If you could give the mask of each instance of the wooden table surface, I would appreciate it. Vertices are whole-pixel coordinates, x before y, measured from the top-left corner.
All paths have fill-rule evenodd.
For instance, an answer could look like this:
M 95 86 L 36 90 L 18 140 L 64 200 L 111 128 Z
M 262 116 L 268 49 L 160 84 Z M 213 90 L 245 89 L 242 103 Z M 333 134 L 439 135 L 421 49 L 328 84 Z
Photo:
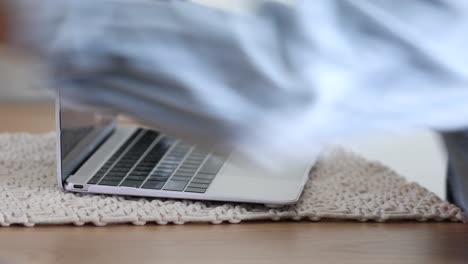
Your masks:
M 159 226 L 155 225 L 139 226 L 120 225 L 104 227 L 94 227 L 54 226 L 29 228 L 21 227 L 0 227 L 0 264 L 39 263 L 190 263 L 358 263 L 468 263 L 468 225 L 456 223 L 426 223 L 404 222 L 398 223 L 314 222 L 256 222 L 252 223 L 214 225 L 208 224 L 196 224 Z M 54 125 L 53 108 L 49 105 L 26 105 L 0 105 L 0 132 L 11 132 L 26 131 L 38 133 L 52 130 Z

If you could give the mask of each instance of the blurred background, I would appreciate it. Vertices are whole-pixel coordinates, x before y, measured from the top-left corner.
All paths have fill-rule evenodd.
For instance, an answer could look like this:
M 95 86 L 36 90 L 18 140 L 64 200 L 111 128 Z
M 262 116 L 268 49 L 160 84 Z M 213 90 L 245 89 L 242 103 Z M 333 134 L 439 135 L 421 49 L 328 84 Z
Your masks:
M 445 197 L 445 184 L 446 154 L 436 134 L 430 131 L 418 131 L 402 135 L 381 135 L 357 142 L 348 142 L 346 146 L 370 159 L 379 161 L 384 164 L 389 166 L 411 181 L 415 181 L 442 197 Z M 51 108 L 53 104 L 53 96 L 39 86 L 44 85 L 42 76 L 45 72 L 39 61 L 21 54 L 13 52 L 0 45 L 0 112 L 2 105 L 32 104 L 37 105 L 46 105 Z M 254 1 L 246 0 L 231 1 L 227 0 L 196 0 L 200 3 L 237 12 L 243 12 L 248 11 Z M 23 122 L 19 118 L 10 122 Z M 283 0 L 286 4 L 290 0 Z

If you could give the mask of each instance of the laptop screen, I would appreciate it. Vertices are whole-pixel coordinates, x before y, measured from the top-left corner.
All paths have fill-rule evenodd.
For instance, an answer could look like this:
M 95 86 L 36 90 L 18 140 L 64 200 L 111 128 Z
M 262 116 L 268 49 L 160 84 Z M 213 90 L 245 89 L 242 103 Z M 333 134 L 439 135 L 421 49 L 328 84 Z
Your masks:
M 93 152 L 106 138 L 113 131 L 114 125 L 113 118 L 108 117 L 91 112 L 80 111 L 63 104 L 59 98 L 58 100 L 60 124 L 60 151 L 62 174 L 61 176 L 62 182 L 72 174 Z

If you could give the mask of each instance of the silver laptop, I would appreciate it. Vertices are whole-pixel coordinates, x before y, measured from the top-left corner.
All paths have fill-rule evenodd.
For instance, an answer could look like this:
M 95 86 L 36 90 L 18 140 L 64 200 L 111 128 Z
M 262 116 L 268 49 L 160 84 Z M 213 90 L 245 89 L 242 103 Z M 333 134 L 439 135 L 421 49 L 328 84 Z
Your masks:
M 69 191 L 91 193 L 138 196 L 206 200 L 261 203 L 271 206 L 276 206 L 295 203 L 299 198 L 307 180 L 309 172 L 314 162 L 313 158 L 288 162 L 289 166 L 271 171 L 257 164 L 248 161 L 235 151 L 227 155 L 217 154 L 169 136 L 157 131 L 140 127 L 119 125 L 115 119 L 91 113 L 85 113 L 70 109 L 61 104 L 60 95 L 56 100 L 57 130 L 58 182 L 61 187 Z

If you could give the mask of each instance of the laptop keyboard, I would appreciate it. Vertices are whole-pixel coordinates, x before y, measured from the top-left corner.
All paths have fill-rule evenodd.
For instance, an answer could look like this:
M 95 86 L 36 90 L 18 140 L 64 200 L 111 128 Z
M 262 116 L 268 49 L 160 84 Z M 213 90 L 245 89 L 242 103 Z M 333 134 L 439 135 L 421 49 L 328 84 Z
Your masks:
M 176 142 L 176 140 L 165 136 L 160 136 L 159 132 L 140 129 L 133 134 L 104 164 L 88 182 L 88 184 L 93 184 L 111 186 L 121 186 L 148 189 L 184 192 L 204 193 L 225 162 L 225 159 L 193 146 L 180 142 Z

